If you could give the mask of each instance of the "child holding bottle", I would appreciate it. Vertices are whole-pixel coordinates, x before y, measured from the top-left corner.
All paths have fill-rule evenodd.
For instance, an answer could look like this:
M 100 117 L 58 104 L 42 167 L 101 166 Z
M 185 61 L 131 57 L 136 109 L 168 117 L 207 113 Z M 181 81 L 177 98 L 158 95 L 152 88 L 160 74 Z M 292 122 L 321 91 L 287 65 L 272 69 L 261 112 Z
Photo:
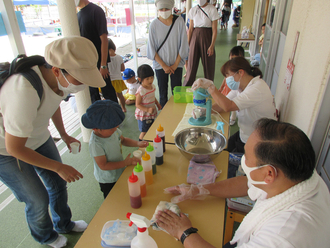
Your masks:
M 99 183 L 105 199 L 128 164 L 129 165 L 136 165 L 141 160 L 134 157 L 131 158 L 129 153 L 124 160 L 121 150 L 121 145 L 132 147 L 139 147 L 144 148 L 148 146 L 148 142 L 144 141 L 137 141 L 123 136 L 121 130 L 117 128 L 124 120 L 125 116 L 119 104 L 109 100 L 98 100 L 91 105 L 86 111 L 86 113 L 82 116 L 81 121 L 85 128 L 93 129 L 93 131 L 90 138 L 89 145 L 90 154 L 94 163 L 94 176 Z
M 128 68 L 123 71 L 122 79 L 126 81 L 125 84 L 128 89 L 126 93 L 125 95 L 124 93 L 124 98 L 126 99 L 125 103 L 128 105 L 136 104 L 135 103 L 136 97 L 135 95 L 137 91 L 137 90 L 140 86 L 135 76 L 135 72 L 132 69 Z
M 110 38 L 108 41 L 108 47 L 110 58 L 110 62 L 108 63 L 108 67 L 111 79 L 111 82 L 115 90 L 123 111 L 124 112 L 126 112 L 125 101 L 125 99 L 122 93 L 123 90 L 127 89 L 127 88 L 121 76 L 121 72 L 125 70 L 125 66 L 123 60 L 121 56 L 115 53 L 116 49 L 116 45 L 114 43 Z
M 139 67 L 137 72 L 139 81 L 141 85 L 138 89 L 136 93 L 136 105 L 135 116 L 138 121 L 138 124 L 140 132 L 139 141 L 141 141 L 152 124 L 157 115 L 156 105 L 159 111 L 162 107 L 161 106 L 155 97 L 155 86 L 153 85 L 154 77 L 154 71 L 148 64 L 144 64 Z

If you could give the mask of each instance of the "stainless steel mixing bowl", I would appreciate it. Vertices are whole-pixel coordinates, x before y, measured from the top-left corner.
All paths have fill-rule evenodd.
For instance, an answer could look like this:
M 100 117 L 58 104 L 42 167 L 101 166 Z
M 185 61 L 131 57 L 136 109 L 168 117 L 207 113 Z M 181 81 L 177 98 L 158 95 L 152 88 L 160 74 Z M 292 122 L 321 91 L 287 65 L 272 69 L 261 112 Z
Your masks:
M 212 160 L 217 157 L 226 146 L 227 141 L 223 134 L 219 131 L 214 129 L 203 127 L 193 127 L 187 128 L 182 130 L 176 134 L 175 139 L 175 143 L 180 151 L 187 159 L 191 160 L 194 157 L 195 162 L 204 162 L 208 159 Z

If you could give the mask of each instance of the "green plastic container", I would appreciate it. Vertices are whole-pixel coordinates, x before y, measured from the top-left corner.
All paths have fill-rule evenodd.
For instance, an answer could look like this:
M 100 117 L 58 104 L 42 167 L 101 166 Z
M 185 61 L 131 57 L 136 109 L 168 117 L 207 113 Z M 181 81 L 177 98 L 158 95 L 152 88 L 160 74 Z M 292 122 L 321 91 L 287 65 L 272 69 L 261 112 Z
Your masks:
M 191 89 L 191 87 L 189 86 L 176 86 L 173 91 L 174 95 L 174 102 L 177 103 L 193 103 L 193 92 L 187 92 L 187 89 Z

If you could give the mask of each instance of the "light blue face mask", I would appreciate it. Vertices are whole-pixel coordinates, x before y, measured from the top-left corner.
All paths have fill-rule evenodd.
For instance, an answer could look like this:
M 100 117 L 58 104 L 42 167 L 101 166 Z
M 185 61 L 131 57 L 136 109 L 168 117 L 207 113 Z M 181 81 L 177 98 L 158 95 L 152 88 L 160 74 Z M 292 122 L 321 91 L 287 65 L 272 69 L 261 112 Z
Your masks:
M 234 80 L 234 76 L 238 71 L 232 76 L 230 76 L 226 78 L 226 82 L 228 86 L 231 90 L 238 90 L 240 83 L 241 82 L 237 82 Z

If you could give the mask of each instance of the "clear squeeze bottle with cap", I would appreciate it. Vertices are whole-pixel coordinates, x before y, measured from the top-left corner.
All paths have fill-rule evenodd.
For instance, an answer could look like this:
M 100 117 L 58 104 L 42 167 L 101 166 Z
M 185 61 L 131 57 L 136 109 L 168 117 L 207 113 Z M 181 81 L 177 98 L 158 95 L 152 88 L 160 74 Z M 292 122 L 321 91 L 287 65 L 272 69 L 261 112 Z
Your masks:
M 145 174 L 146 185 L 151 185 L 153 183 L 153 179 L 152 166 L 150 155 L 148 155 L 145 151 L 145 153 L 142 157 L 142 164 Z
M 162 140 L 163 148 L 163 152 L 165 152 L 165 131 L 163 127 L 162 127 L 160 123 L 159 126 L 156 130 L 156 135 L 158 135 Z
M 161 138 L 157 135 L 155 139 L 154 140 L 155 155 L 156 159 L 156 165 L 160 165 L 163 164 L 163 151 L 162 142 Z
M 145 148 L 147 149 L 145 149 L 148 154 L 150 155 L 152 164 L 152 168 L 153 174 L 156 174 L 157 170 L 156 165 L 155 150 L 153 146 L 149 143 L 149 145 Z
M 141 193 L 140 184 L 138 177 L 132 172 L 132 175 L 129 177 L 128 182 L 128 186 L 130 198 L 130 203 L 132 208 L 140 208 L 142 205 Z
M 136 176 L 138 177 L 140 184 L 141 193 L 141 197 L 145 197 L 146 195 L 146 188 L 145 177 L 145 173 L 142 166 L 141 166 L 138 162 L 136 166 L 135 166 L 133 171 Z

